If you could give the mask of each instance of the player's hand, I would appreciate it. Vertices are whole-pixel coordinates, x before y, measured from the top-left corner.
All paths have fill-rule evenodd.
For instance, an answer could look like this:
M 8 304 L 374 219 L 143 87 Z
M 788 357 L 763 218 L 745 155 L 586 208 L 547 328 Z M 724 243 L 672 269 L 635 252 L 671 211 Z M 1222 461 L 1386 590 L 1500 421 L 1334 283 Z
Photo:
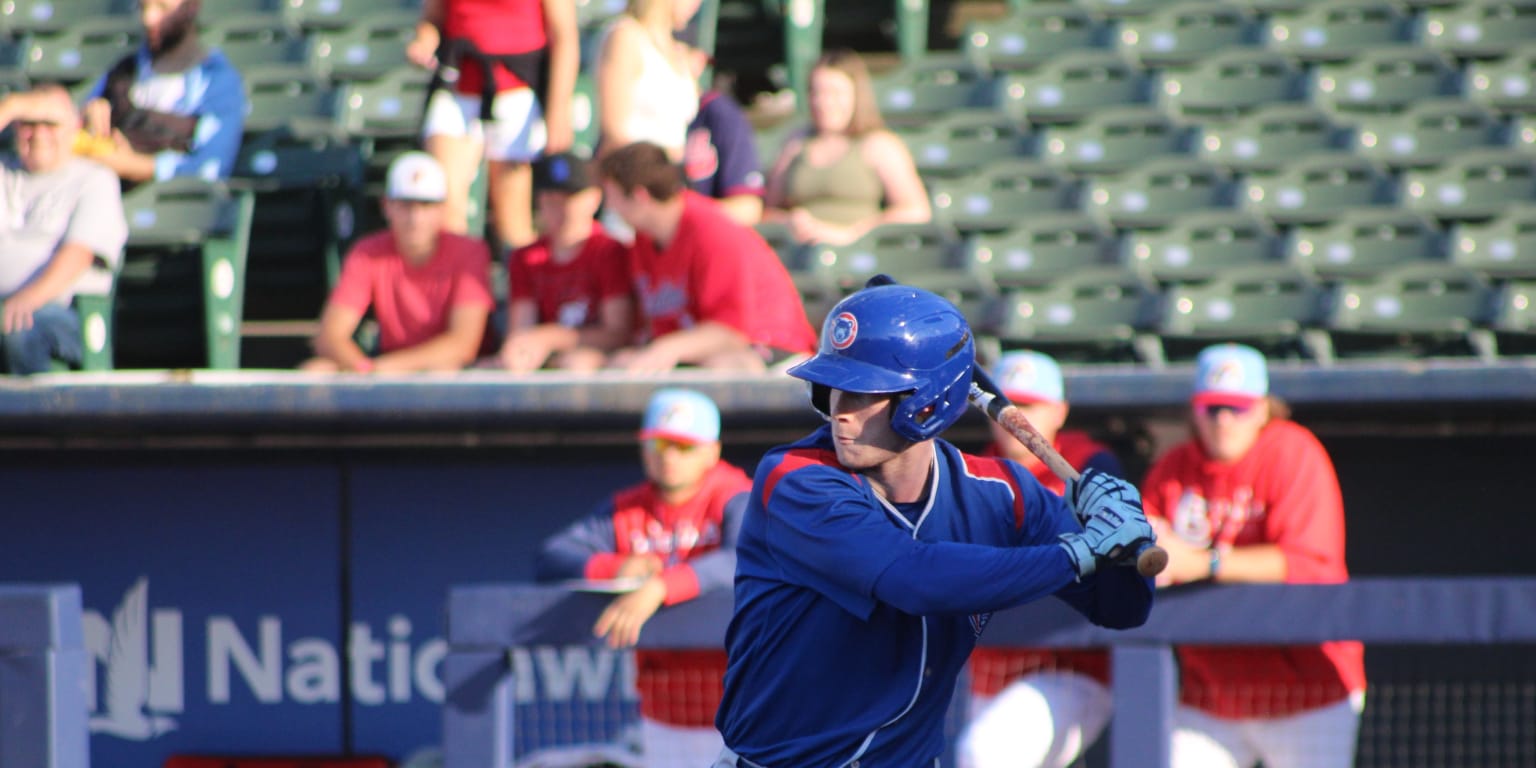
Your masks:
M 649 578 L 660 573 L 663 568 L 662 561 L 657 556 L 650 554 L 639 554 L 628 557 L 616 570 L 615 579 Z
M 47 303 L 37 299 L 33 293 L 23 288 L 5 300 L 4 305 L 3 320 L 0 320 L 0 326 L 6 334 L 32 329 L 33 325 L 33 315 Z
M 527 373 L 540 369 L 548 359 L 553 350 L 542 335 L 532 331 L 515 335 L 507 339 L 500 351 L 498 356 L 503 368 L 515 373 Z
M 594 636 L 606 638 L 608 646 L 617 649 L 632 647 L 636 644 L 643 624 L 658 610 L 665 600 L 666 585 L 659 577 L 652 577 L 635 590 L 613 600 L 599 617 L 593 629 Z
M 1073 508 L 1080 523 L 1086 526 L 1093 513 L 1107 500 L 1133 505 L 1139 512 L 1142 508 L 1140 493 L 1133 485 L 1122 479 L 1104 472 L 1090 468 L 1078 478 L 1068 482 L 1064 496 Z
M 1100 559 L 1113 563 L 1124 561 L 1133 565 L 1135 555 L 1143 545 L 1156 542 L 1156 535 L 1141 509 L 1139 502 L 1132 504 L 1107 497 L 1092 510 L 1083 532 L 1062 534 L 1060 544 L 1067 552 L 1080 578 L 1089 576 L 1096 572 Z
M 1174 534 L 1166 520 L 1160 517 L 1149 519 L 1155 532 L 1168 555 L 1168 565 L 1155 579 L 1155 586 L 1164 587 L 1204 580 L 1210 576 L 1210 549 L 1194 544 Z

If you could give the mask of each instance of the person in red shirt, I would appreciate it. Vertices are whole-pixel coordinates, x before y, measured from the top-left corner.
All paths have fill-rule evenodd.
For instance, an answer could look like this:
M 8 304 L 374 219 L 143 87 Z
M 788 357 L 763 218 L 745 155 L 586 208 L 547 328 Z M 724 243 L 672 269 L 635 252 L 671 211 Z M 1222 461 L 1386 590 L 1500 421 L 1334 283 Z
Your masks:
M 407 151 L 393 161 L 388 171 L 383 209 L 389 229 L 361 238 L 347 255 L 339 278 L 323 310 L 319 330 L 313 341 L 317 356 L 301 366 L 311 372 L 381 372 L 458 371 L 475 359 L 494 303 L 489 284 L 489 250 L 482 240 L 441 231 L 446 182 L 441 167 L 429 154 Z M 379 355 L 371 358 L 352 338 L 370 307 L 379 329 Z
M 637 231 L 629 257 L 641 316 L 640 345 L 616 352 L 609 365 L 633 373 L 659 373 L 683 365 L 755 372 L 809 355 L 818 342 L 793 281 L 778 256 L 756 231 L 729 218 L 714 201 L 687 189 L 681 170 L 658 145 L 639 141 L 606 154 L 598 164 L 606 204 Z
M 634 310 L 626 247 L 614 240 L 594 218 L 602 197 L 585 159 L 568 152 L 537 160 L 534 171 L 539 227 L 544 234 L 533 243 L 515 251 L 509 259 L 508 332 L 498 357 L 505 369 L 522 373 L 545 367 L 583 371 L 601 369 L 610 353 L 628 343 L 633 336 Z
M 1219 344 L 1200 352 L 1192 404 L 1195 437 L 1171 449 L 1150 468 L 1142 490 L 1145 508 L 1170 559 L 1158 581 L 1161 586 L 1206 580 L 1217 582 L 1339 583 L 1346 581 L 1344 509 L 1338 480 L 1327 452 L 1312 433 L 1289 419 L 1285 404 L 1269 395 L 1267 363 L 1259 351 L 1243 345 Z M 1181 672 L 1180 705 L 1176 713 L 1172 764 L 1177 768 L 1213 766 L 1251 767 L 1260 759 L 1267 768 L 1345 768 L 1353 764 L 1366 683 L 1360 642 L 1330 642 L 1315 646 L 1267 647 L 1182 647 L 1177 649 Z
M 1107 653 L 1094 650 L 1062 650 L 977 646 L 970 658 L 971 718 L 957 745 L 957 761 L 962 768 L 1066 768 L 1101 735 L 1112 712 Z M 1036 429 L 1080 472 L 1091 468 L 1123 477 L 1122 464 L 1112 450 L 1083 431 L 1064 429 L 1069 409 L 1060 368 L 1055 360 L 1040 352 L 1023 350 L 1004 353 L 991 369 L 991 376 Z M 1065 491 L 1065 482 L 999 424 L 991 423 L 992 440 L 981 455 L 1005 457 L 1025 466 L 1045 488 L 1059 495 Z
M 744 471 L 721 459 L 719 412 L 712 399 L 692 390 L 669 388 L 656 391 L 648 403 L 639 437 L 646 481 L 618 491 L 592 514 L 546 540 L 536 570 L 538 580 L 628 580 L 639 585 L 611 601 L 594 626 L 594 634 L 618 649 L 635 645 L 646 622 L 661 608 L 690 600 L 706 591 L 732 588 L 736 563 L 736 541 L 752 480 Z M 722 650 L 663 651 L 648 650 L 636 652 L 643 763 L 648 768 L 695 768 L 711 764 L 724 745 L 712 722 L 721 698 L 726 657 Z
M 449 181 L 446 216 L 448 230 L 459 233 L 467 232 L 470 188 L 484 158 L 488 163 L 488 194 L 495 231 L 501 241 L 516 248 L 533 240 L 530 162 L 543 152 L 558 153 L 571 148 L 574 134 L 572 106 L 580 63 L 580 44 L 575 4 L 567 0 L 424 0 L 415 36 L 405 50 L 410 61 L 435 72 L 423 124 L 424 147 L 443 164 Z

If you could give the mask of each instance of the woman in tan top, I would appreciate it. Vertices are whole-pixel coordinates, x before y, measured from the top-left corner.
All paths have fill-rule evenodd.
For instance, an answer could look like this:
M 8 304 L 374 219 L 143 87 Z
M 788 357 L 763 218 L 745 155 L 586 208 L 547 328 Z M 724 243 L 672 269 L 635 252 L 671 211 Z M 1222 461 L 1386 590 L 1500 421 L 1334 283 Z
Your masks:
M 898 222 L 917 223 L 929 221 L 931 214 L 927 193 L 904 141 L 884 127 L 867 70 L 861 58 L 850 50 L 826 53 L 809 74 L 810 125 L 787 140 L 767 181 L 765 220 L 787 222 L 797 241 L 845 245 L 881 224 Z

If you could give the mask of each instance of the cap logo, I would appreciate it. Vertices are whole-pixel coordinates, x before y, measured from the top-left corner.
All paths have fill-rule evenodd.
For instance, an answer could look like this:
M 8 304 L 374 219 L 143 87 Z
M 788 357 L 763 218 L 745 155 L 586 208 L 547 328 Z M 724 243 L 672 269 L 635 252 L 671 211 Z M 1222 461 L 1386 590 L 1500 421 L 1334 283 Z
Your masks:
M 569 179 L 570 173 L 569 165 L 564 158 L 556 158 L 550 164 L 550 173 L 551 177 L 554 181 L 563 183 Z
M 689 409 L 686 403 L 678 402 L 671 405 L 663 414 L 660 420 L 662 428 L 685 429 L 689 427 L 691 422 Z
M 830 334 L 830 341 L 833 348 L 839 350 L 847 349 L 856 340 L 858 329 L 857 319 L 852 313 L 844 311 L 840 313 L 833 318 Z
M 1009 385 L 1021 388 L 1033 383 L 1037 378 L 1033 361 L 1026 359 L 1022 359 L 1013 362 L 1006 371 L 1003 377 L 1005 385 Z
M 1233 390 L 1241 388 L 1244 378 L 1244 372 L 1241 364 L 1236 361 L 1229 360 L 1221 362 L 1211 368 L 1206 377 L 1205 388 L 1211 390 Z

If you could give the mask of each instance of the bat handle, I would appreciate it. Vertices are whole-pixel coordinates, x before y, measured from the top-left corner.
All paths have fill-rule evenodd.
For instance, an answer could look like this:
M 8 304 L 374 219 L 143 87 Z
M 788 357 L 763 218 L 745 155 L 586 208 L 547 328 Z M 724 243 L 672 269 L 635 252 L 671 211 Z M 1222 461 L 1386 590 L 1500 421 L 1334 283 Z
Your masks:
M 1142 546 L 1136 554 L 1135 565 L 1139 574 L 1146 578 L 1154 578 L 1166 568 L 1168 561 L 1167 551 L 1155 544 L 1148 543 Z

